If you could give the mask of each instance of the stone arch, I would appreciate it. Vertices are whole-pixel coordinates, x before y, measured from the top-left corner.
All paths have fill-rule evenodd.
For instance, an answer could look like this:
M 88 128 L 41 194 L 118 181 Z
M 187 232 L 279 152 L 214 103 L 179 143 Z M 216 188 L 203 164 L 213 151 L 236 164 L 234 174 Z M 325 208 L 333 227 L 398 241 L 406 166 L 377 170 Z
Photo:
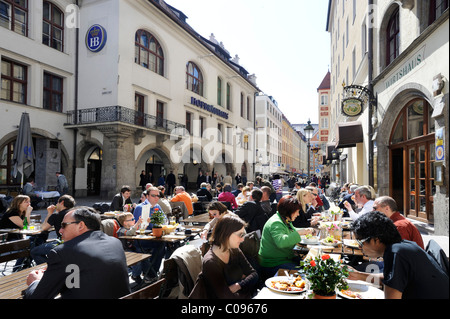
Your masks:
M 101 149 L 103 148 L 103 144 L 99 141 L 97 139 L 91 138 L 85 138 L 79 142 L 76 148 L 77 152 L 75 156 L 76 158 L 76 168 L 85 168 L 86 161 L 85 161 L 87 153 L 90 150 L 94 147 L 98 147 Z
M 376 138 L 378 159 L 378 171 L 389 172 L 389 146 L 391 133 L 394 128 L 395 121 L 400 113 L 408 102 L 417 98 L 423 98 L 433 107 L 432 93 L 420 84 L 414 83 L 409 83 L 400 87 L 393 95 L 386 105 L 386 107 L 378 116 L 383 119 L 377 128 L 377 136 Z M 379 195 L 389 195 L 389 174 L 379 174 L 377 183 Z

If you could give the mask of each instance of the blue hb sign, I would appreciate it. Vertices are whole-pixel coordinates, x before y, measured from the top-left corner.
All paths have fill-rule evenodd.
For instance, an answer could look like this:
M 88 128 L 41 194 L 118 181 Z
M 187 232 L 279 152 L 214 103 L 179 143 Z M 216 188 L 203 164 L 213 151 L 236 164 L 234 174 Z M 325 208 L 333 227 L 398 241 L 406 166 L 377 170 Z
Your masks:
M 102 50 L 106 43 L 107 39 L 107 33 L 105 29 L 100 25 L 96 24 L 96 25 L 91 26 L 88 30 L 86 34 L 86 45 L 88 49 L 92 52 L 98 52 Z

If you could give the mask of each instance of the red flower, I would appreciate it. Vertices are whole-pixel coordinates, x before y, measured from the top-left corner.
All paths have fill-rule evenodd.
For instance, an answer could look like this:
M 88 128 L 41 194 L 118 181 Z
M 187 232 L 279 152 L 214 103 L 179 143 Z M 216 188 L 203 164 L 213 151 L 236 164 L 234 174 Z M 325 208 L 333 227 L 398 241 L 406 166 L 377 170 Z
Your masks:
M 314 260 L 311 260 L 310 263 L 311 266 L 314 267 L 316 266 L 316 264 Z
M 326 260 L 330 258 L 330 255 L 326 254 L 322 256 L 322 260 Z

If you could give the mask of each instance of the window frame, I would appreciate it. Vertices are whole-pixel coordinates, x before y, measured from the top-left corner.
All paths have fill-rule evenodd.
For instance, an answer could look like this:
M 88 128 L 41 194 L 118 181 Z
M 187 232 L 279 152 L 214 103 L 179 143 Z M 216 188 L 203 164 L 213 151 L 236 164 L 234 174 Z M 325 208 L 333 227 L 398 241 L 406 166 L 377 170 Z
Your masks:
M 430 0 L 429 5 L 429 10 L 428 25 L 430 25 L 434 22 L 448 9 L 449 5 L 449 1 L 447 0 Z M 439 17 L 436 13 L 438 12 L 436 12 L 438 8 L 441 8 L 441 13 L 440 11 Z
M 43 109 L 62 113 L 64 109 L 64 78 L 54 74 L 44 71 L 43 84 L 43 98 L 42 105 Z M 59 96 L 61 101 L 60 110 L 56 109 L 56 108 L 53 104 L 53 98 L 55 95 Z M 58 90 L 53 89 L 53 79 L 57 79 L 61 81 L 61 91 L 56 91 Z M 47 107 L 44 103 L 44 100 L 45 92 L 49 92 L 50 96 L 49 102 L 51 104 Z M 45 87 L 46 80 L 45 79 L 46 75 L 50 77 L 50 87 Z
M 190 61 L 186 64 L 186 89 L 187 89 L 201 96 L 203 96 L 204 88 L 204 80 L 203 75 L 200 69 L 194 62 Z M 190 65 L 191 67 L 192 65 L 192 73 L 191 70 Z M 197 74 L 196 76 L 195 72 L 196 70 Z
M 147 31 L 142 29 L 138 29 L 135 34 L 135 50 L 137 47 L 137 52 L 135 51 L 135 63 L 157 74 L 164 76 L 165 70 L 165 60 L 164 51 L 160 43 L 154 35 Z M 148 46 L 141 43 L 142 35 L 146 35 L 148 39 Z M 147 54 L 147 59 L 146 64 L 142 60 L 141 53 L 143 49 Z M 150 44 L 153 40 L 155 44 L 155 52 L 150 48 Z M 155 56 L 154 68 L 150 62 L 151 60 L 151 56 Z
M 390 65 L 400 54 L 400 11 L 397 7 L 390 17 L 387 25 L 386 34 L 386 62 L 386 67 Z M 396 25 L 395 33 L 392 36 L 390 33 L 391 26 L 395 23 Z M 391 52 L 391 44 L 394 40 L 394 51 L 396 52 Z
M 28 37 L 29 14 L 28 9 L 28 0 L 24 0 L 25 2 L 25 7 L 21 6 L 13 1 L 14 0 L 0 0 L 0 2 L 2 2 L 9 6 L 9 10 L 8 23 L 9 24 L 8 29 L 12 31 L 25 36 Z M 16 9 L 24 12 L 25 16 L 24 28 L 24 32 L 18 32 L 16 29 Z
M 65 34 L 64 23 L 65 19 L 64 12 L 57 6 L 53 3 L 49 1 L 43 1 L 43 7 L 47 3 L 49 7 L 50 12 L 49 13 L 50 20 L 44 18 L 44 9 L 43 12 L 43 18 L 42 43 L 52 48 L 61 52 L 64 52 L 64 38 Z M 61 49 L 58 49 L 54 44 L 55 39 L 54 37 L 55 29 L 61 30 Z M 56 10 L 60 11 L 62 26 L 53 21 L 55 9 Z M 49 30 L 50 34 L 48 34 L 49 40 L 48 38 L 48 43 L 44 43 L 44 26 L 46 23 L 49 24 Z
M 3 80 L 10 81 L 11 84 L 9 90 L 9 98 L 3 100 L 22 104 L 26 105 L 28 98 L 28 66 L 2 57 L 1 62 L 1 69 L 3 69 L 3 62 L 10 63 L 10 72 L 11 76 L 5 75 L 0 71 L 1 75 L 1 80 L 2 84 L 0 89 L 3 90 Z M 14 83 L 19 83 L 23 88 L 24 101 L 14 101 Z M 14 77 L 14 66 L 18 66 L 24 69 L 24 80 L 21 80 Z

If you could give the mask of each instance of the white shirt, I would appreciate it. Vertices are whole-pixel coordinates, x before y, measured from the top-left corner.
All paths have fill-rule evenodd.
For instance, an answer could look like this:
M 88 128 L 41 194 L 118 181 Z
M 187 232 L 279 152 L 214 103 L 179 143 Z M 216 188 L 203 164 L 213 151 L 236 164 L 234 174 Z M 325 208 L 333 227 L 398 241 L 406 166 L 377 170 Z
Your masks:
M 370 201 L 366 202 L 359 213 L 354 212 L 353 210 L 349 210 L 348 212 L 353 221 L 354 221 L 364 214 L 369 212 L 373 211 L 373 207 L 374 201 L 372 200 L 368 200 Z

